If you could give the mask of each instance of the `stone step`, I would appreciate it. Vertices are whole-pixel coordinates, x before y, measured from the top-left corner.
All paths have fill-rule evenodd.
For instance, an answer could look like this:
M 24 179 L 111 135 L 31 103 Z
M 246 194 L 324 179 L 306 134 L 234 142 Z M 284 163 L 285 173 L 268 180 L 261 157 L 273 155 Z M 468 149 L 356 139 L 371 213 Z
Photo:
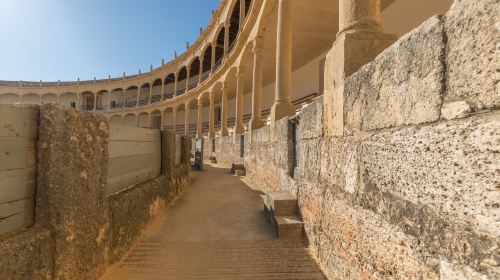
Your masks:
M 274 216 L 275 223 L 277 227 L 278 238 L 284 240 L 299 240 L 303 238 L 303 231 L 304 225 L 303 221 L 299 218 L 295 216 Z
M 295 197 L 289 192 L 285 191 L 281 191 L 279 192 L 268 192 L 266 198 L 265 205 L 266 211 L 270 211 L 272 215 L 277 216 L 294 216 L 298 214 L 298 210 L 297 201 Z

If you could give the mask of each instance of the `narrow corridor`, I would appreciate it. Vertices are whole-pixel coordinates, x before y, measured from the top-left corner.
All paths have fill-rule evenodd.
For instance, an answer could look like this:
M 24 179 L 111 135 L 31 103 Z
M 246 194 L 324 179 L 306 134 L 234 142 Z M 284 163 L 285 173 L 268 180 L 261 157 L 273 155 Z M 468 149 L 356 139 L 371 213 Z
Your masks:
M 191 183 L 179 200 L 168 209 L 166 217 L 154 223 L 147 229 L 139 242 L 122 261 L 109 268 L 101 280 L 118 279 L 282 279 L 325 279 L 319 268 L 301 242 L 285 242 L 276 239 L 271 225 L 264 217 L 261 193 L 250 188 L 237 177 L 232 175 L 228 170 L 207 166 L 204 172 L 194 171 Z

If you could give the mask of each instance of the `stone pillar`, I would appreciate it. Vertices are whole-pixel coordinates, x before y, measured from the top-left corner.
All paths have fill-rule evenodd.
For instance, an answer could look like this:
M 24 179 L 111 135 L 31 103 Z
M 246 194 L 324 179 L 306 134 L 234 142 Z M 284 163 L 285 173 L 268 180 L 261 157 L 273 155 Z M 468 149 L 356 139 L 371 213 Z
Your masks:
M 166 115 L 164 111 L 162 110 L 160 114 L 160 129 L 163 130 L 165 125 L 165 115 Z
M 42 105 L 42 96 L 40 93 L 39 98 L 39 105 Z M 77 97 L 78 99 L 78 94 Z
M 21 104 L 24 104 L 24 94 L 23 94 L 19 97 L 21 97 Z
M 163 101 L 165 98 L 164 93 L 165 95 L 165 87 L 163 79 L 161 82 L 162 82 L 161 87 L 161 100 Z
M 261 106 L 262 84 L 262 62 L 263 42 L 263 38 L 259 36 L 254 39 L 253 52 L 254 56 L 252 94 L 252 116 L 250 122 L 250 130 L 255 130 L 265 125 L 261 118 Z
M 225 23 L 225 28 L 224 26 L 225 31 L 224 36 L 224 57 L 226 57 L 229 51 L 229 42 L 230 22 L 226 22 L 228 23 Z
M 216 60 L 215 62 L 216 56 L 217 40 L 216 38 L 215 40 L 212 44 L 212 48 L 211 61 L 211 71 L 213 71 L 215 66 Z
M 96 111 L 97 107 L 97 93 L 95 93 L 94 96 L 94 98 L 93 111 Z
M 126 91 L 127 90 L 123 89 L 122 100 L 122 108 L 125 108 L 126 106 Z
M 136 114 L 138 115 L 135 115 L 136 119 L 136 127 L 139 128 L 139 125 L 140 115 Z
M 200 58 L 200 64 L 199 71 L 198 84 L 201 84 L 202 80 L 203 68 L 204 59 L 201 57 Z
M 245 21 L 246 15 L 246 0 L 240 0 L 240 3 L 239 26 L 240 31 L 243 27 Z
M 382 33 L 382 28 L 380 22 L 380 0 L 341 0 L 339 3 L 339 30 L 337 38 L 327 56 L 325 66 L 324 107 L 324 129 L 326 136 L 343 136 L 344 126 L 344 102 L 345 98 L 344 89 L 344 80 L 364 65 L 370 62 L 380 53 L 394 42 L 398 38 L 396 36 Z
M 235 135 L 240 134 L 245 132 L 245 130 L 243 124 L 243 106 L 244 84 L 244 69 L 241 65 L 238 69 L 237 74 L 237 79 L 236 100 L 236 107 L 235 122 L 234 133 Z
M 148 128 L 151 129 L 152 129 L 152 115 L 151 113 L 152 112 L 148 113 Z
M 188 66 L 186 68 L 187 73 L 186 71 L 187 74 L 186 79 L 186 87 L 185 92 L 188 92 L 190 83 L 190 74 L 191 68 L 192 67 Z
M 213 93 L 210 93 L 209 100 L 210 100 L 209 113 L 209 132 L 208 137 L 210 138 L 214 138 L 215 136 L 215 122 L 214 124 L 215 118 L 215 98 Z
M 50 230 L 54 243 L 53 251 L 54 257 L 54 279 L 94 279 L 105 270 L 111 245 L 110 220 L 106 186 L 108 169 L 108 153 L 109 125 L 107 119 L 102 115 L 76 111 L 57 104 L 48 104 L 40 107 L 40 114 L 39 135 L 37 153 L 37 180 L 35 222 L 42 227 Z
M 178 83 L 177 79 L 178 81 L 178 72 L 174 73 L 174 95 L 172 96 L 176 97 L 177 95 Z
M 203 128 L 202 107 L 202 101 L 203 100 L 199 99 L 198 100 L 197 107 L 198 105 L 197 112 L 197 133 L 196 138 L 199 139 L 203 138 Z
M 177 108 L 174 108 L 172 114 L 173 123 L 172 127 L 173 127 L 172 129 L 175 135 L 176 133 L 177 135 Z
M 151 104 L 152 98 L 153 89 L 153 85 L 154 84 L 150 83 L 150 89 L 149 96 L 149 100 L 148 104 Z
M 222 112 L 221 128 L 221 136 L 227 136 L 229 135 L 227 126 L 227 122 L 228 108 L 227 86 L 225 82 L 223 82 L 222 85 L 221 89 L 222 93 Z
M 189 103 L 186 103 L 185 106 L 185 121 L 184 119 L 185 127 L 185 136 L 189 136 Z
M 140 86 L 138 84 L 138 91 L 137 96 L 136 107 L 140 106 L 139 105 L 141 90 Z
M 278 17 L 277 45 L 276 56 L 276 77 L 275 100 L 271 110 L 271 123 L 273 124 L 278 120 L 284 117 L 290 116 L 295 114 L 295 107 L 291 102 L 292 78 L 292 0 L 279 0 Z
M 61 94 L 59 94 L 58 97 L 58 104 L 61 104 Z M 22 100 L 22 102 L 23 102 L 23 101 Z
M 111 108 L 111 97 L 112 91 L 108 91 L 108 110 L 112 109 Z

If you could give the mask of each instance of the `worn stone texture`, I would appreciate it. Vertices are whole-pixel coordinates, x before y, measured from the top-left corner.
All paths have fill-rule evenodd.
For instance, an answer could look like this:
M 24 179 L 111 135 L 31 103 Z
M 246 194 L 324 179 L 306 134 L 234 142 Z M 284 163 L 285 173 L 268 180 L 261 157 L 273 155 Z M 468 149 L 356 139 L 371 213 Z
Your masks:
M 470 222 L 477 228 L 494 236 L 500 237 L 500 193 L 497 188 L 500 184 L 500 148 L 499 144 L 500 134 L 500 113 L 493 114 L 419 127 L 408 127 L 400 130 L 377 133 L 363 143 L 362 161 L 364 168 L 365 179 L 375 184 L 381 189 L 392 193 L 416 204 L 424 204 L 451 219 L 458 219 Z
M 300 139 L 308 139 L 322 137 L 323 135 L 323 96 L 320 96 L 303 109 L 300 114 L 300 122 L 305 125 L 299 125 L 299 131 Z
M 54 261 L 54 245 L 53 240 L 49 231 L 39 227 L 35 226 L 30 228 L 8 234 L 0 237 L 0 279 L 18 280 L 31 279 L 36 280 L 53 279 Z
M 109 135 L 108 130 L 108 123 L 105 117 L 84 112 L 78 112 L 60 105 L 48 104 L 40 107 L 40 121 L 38 151 L 38 168 L 35 219 L 36 223 L 50 230 L 51 234 L 55 241 L 55 258 L 54 279 L 93 279 L 104 270 L 108 261 L 106 253 L 108 249 L 109 216 L 106 192 Z
M 416 29 L 407 34 L 377 57 L 374 61 L 366 65 L 350 77 L 346 79 L 345 86 L 346 97 L 344 114 L 347 130 L 358 129 L 366 131 L 403 125 L 432 122 L 439 119 L 442 101 L 445 89 L 445 57 L 446 41 L 444 31 L 444 24 L 441 17 L 435 16 L 428 20 Z
M 141 235 L 146 226 L 154 220 L 162 216 L 170 203 L 181 194 L 188 181 L 188 173 L 183 176 L 179 176 L 177 180 L 173 183 L 168 177 L 164 175 L 157 177 L 135 186 L 132 188 L 109 197 L 109 202 L 111 217 L 111 236 L 109 257 L 111 264 L 120 260 L 134 244 Z
M 446 33 L 448 38 L 447 59 L 448 66 L 447 70 L 448 82 L 445 103 L 465 100 L 473 104 L 476 109 L 500 108 L 500 85 L 499 81 L 500 59 L 498 48 L 498 39 L 500 35 L 499 22 L 500 6 L 497 0 L 456 0 L 445 18 Z

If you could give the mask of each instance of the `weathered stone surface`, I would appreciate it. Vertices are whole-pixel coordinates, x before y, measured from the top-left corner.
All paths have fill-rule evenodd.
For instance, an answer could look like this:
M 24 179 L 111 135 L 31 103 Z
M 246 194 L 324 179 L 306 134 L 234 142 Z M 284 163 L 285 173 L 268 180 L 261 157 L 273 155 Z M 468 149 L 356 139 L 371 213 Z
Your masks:
M 500 108 L 500 85 L 498 72 L 500 68 L 500 57 L 498 53 L 498 40 L 500 33 L 498 22 L 498 16 L 500 12 L 500 6 L 497 0 L 455 0 L 452 7 L 445 17 L 448 42 L 447 56 L 448 70 L 448 76 L 447 93 L 445 98 L 446 102 L 462 101 L 463 100 L 471 102 L 477 109 Z
M 342 195 L 333 190 L 328 189 L 325 194 L 324 203 L 324 208 L 321 214 L 323 219 L 321 226 L 322 231 L 319 237 L 320 241 L 319 247 L 319 258 L 327 267 L 326 271 L 329 272 L 330 279 L 417 279 L 418 263 L 417 250 L 417 240 L 406 235 L 395 227 L 382 220 L 373 213 L 352 205 L 349 201 L 342 199 Z M 338 269 L 334 261 L 343 258 L 345 263 L 342 269 Z
M 419 27 L 406 35 L 378 56 L 375 60 L 347 79 L 345 85 L 346 96 L 345 105 L 345 116 L 348 129 L 361 129 L 366 131 L 403 125 L 432 122 L 439 119 L 443 95 L 445 88 L 445 55 L 446 41 L 444 33 L 444 25 L 441 17 L 435 16 L 427 21 Z
M 36 280 L 53 279 L 54 251 L 54 244 L 49 231 L 35 226 L 24 230 L 5 235 L 0 238 L 0 279 L 18 280 L 31 279 Z
M 108 208 L 106 196 L 106 186 L 108 159 L 108 122 L 104 117 L 84 112 L 78 112 L 60 105 L 48 104 L 40 107 L 40 122 L 38 152 L 38 171 L 35 222 L 50 230 L 51 234 L 55 241 L 55 279 L 93 279 L 106 268 L 107 260 L 109 221 Z
M 299 131 L 300 139 L 308 139 L 321 137 L 323 134 L 323 97 L 321 96 L 312 102 L 301 111 L 300 116 L 300 123 L 304 125 L 299 125 Z
M 497 237 L 500 237 L 500 210 L 499 173 L 500 151 L 499 146 L 500 132 L 499 113 L 494 114 L 419 127 L 410 127 L 395 131 L 377 133 L 363 143 L 362 160 L 364 167 L 365 180 L 369 180 L 382 189 L 417 204 L 424 204 L 452 219 L 466 220 L 479 229 Z
M 472 105 L 469 102 L 465 101 L 458 101 L 456 102 L 455 102 L 444 104 L 441 110 L 441 117 L 446 120 L 448 120 L 466 117 L 472 113 L 473 109 Z
M 125 254 L 133 245 L 143 232 L 144 228 L 155 219 L 163 216 L 166 209 L 172 200 L 179 196 L 187 183 L 188 177 L 186 176 L 178 177 L 179 181 L 172 182 L 167 176 L 163 175 L 150 180 L 135 186 L 132 188 L 109 197 L 109 202 L 111 217 L 111 236 L 109 257 L 111 262 L 115 262 L 121 259 Z

